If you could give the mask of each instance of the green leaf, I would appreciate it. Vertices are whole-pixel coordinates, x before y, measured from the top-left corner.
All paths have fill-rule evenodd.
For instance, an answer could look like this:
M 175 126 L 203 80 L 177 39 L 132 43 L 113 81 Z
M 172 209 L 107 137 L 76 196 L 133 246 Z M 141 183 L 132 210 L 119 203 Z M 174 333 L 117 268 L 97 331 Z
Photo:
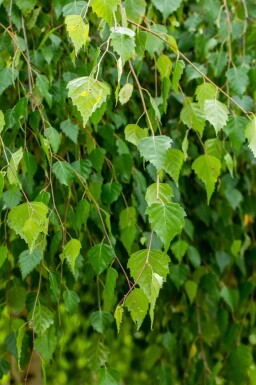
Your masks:
M 5 176 L 6 173 L 4 171 L 0 171 L 0 198 L 2 197 L 3 193 L 4 186 Z
M 54 316 L 52 312 L 47 308 L 39 303 L 36 306 L 34 311 L 30 312 L 29 317 L 29 326 L 34 329 L 34 332 L 40 335 L 43 335 L 48 328 L 52 325 L 54 324 Z
M 22 13 L 26 15 L 27 14 L 31 12 L 34 8 L 37 2 L 35 1 L 37 0 L 16 0 L 16 4 L 18 8 L 22 11 Z
M 139 141 L 144 138 L 147 137 L 148 133 L 148 131 L 149 130 L 140 128 L 138 125 L 134 124 L 128 124 L 125 128 L 125 139 L 130 142 L 137 146 Z
M 72 100 L 73 103 L 81 114 L 83 119 L 84 126 L 86 126 L 89 119 L 95 110 L 99 108 L 106 100 L 108 95 L 110 95 L 110 88 L 107 84 L 94 79 L 89 77 L 79 77 L 69 82 L 67 86 L 68 90 L 68 95 Z
M 171 248 L 172 252 L 178 261 L 181 262 L 186 253 L 188 249 L 188 244 L 186 241 L 179 239 L 179 240 L 172 244 Z
M 114 370 L 110 369 L 107 367 L 103 368 L 101 368 L 99 372 L 100 380 L 99 385 L 119 385 L 119 373 Z
M 204 108 L 205 101 L 208 99 L 215 99 L 217 90 L 215 86 L 210 83 L 206 82 L 204 82 L 204 83 L 196 87 L 196 98 L 201 109 L 203 110 Z
M 74 314 L 76 312 L 80 299 L 77 293 L 71 290 L 65 290 L 63 293 L 64 304 L 67 311 L 70 315 Z
M 154 317 L 154 309 L 157 298 L 159 294 L 159 291 L 166 279 L 167 275 L 169 271 L 169 258 L 167 254 L 160 251 L 150 250 L 143 249 L 131 255 L 128 262 L 128 267 L 134 280 L 138 283 L 140 287 L 146 295 L 150 304 L 150 308 L 151 326 L 152 328 Z
M 136 211 L 134 207 L 127 207 L 127 208 L 121 211 L 119 218 L 119 226 L 121 230 L 132 225 L 135 225 L 137 220 L 137 215 Z
M 125 306 L 127 307 L 131 314 L 131 316 L 133 320 L 137 327 L 138 331 L 147 313 L 148 309 L 148 301 L 147 297 L 144 292 L 140 289 L 138 288 L 134 288 L 128 296 L 125 301 Z
M 1 133 L 2 132 L 5 125 L 5 118 L 3 113 L 1 109 L 0 112 L 0 135 Z
M 208 205 L 213 192 L 214 192 L 215 184 L 220 174 L 221 167 L 221 163 L 219 159 L 213 156 L 209 155 L 201 155 L 193 162 L 192 167 L 199 179 L 201 179 L 205 185 L 206 190 L 207 194 L 207 199 Z
M 115 257 L 115 253 L 113 248 L 108 245 L 101 243 L 91 248 L 88 253 L 88 258 L 96 274 L 99 275 L 105 270 L 106 270 L 112 261 Z
M 23 157 L 23 150 L 21 146 L 16 152 L 12 153 L 11 160 L 10 160 L 7 172 L 7 176 L 10 183 L 11 184 L 18 185 L 19 183 L 17 172 L 19 164 L 21 161 Z
M 227 287 L 225 286 L 221 288 L 220 296 L 229 307 L 230 308 L 233 313 L 235 309 L 235 307 L 234 301 L 231 290 Z
M 69 163 L 62 161 L 56 160 L 58 161 L 54 163 L 52 169 L 53 174 L 55 175 L 59 182 L 59 183 L 67 186 L 70 187 L 72 181 L 75 176 L 74 171 L 73 173 L 72 167 Z
M 234 146 L 235 150 L 238 152 L 240 149 L 245 140 L 245 127 L 248 122 L 249 121 L 245 118 L 240 116 L 238 116 L 232 115 L 234 116 L 230 116 L 226 126 L 224 128 L 225 133 L 227 134 L 230 140 Z
M 149 217 L 149 221 L 153 229 L 164 244 L 166 251 L 169 247 L 170 243 L 175 236 L 181 233 L 183 227 L 185 223 L 184 218 L 186 214 L 182 207 L 176 203 L 155 203 L 147 208 L 146 213 Z
M 44 132 L 44 136 L 47 138 L 54 153 L 57 153 L 60 146 L 61 141 L 61 137 L 59 133 L 56 129 L 52 127 L 48 127 Z
M 28 274 L 36 268 L 43 258 L 43 256 L 42 252 L 38 249 L 35 249 L 30 253 L 29 249 L 22 252 L 19 256 L 19 262 L 22 276 L 22 280 L 26 278 Z
M 78 135 L 79 131 L 79 126 L 76 124 L 74 124 L 68 119 L 59 124 L 62 131 L 73 143 L 77 144 Z
M 56 348 L 58 340 L 55 331 L 54 327 L 49 327 L 43 334 L 36 337 L 35 340 L 35 350 L 39 353 L 41 358 L 47 363 L 51 361 L 52 357 L 53 354 Z
M 110 25 L 112 24 L 113 16 L 113 14 L 116 10 L 118 2 L 118 0 L 91 0 L 90 4 L 93 10 L 97 15 L 98 17 L 103 19 Z
M 133 91 L 133 85 L 130 83 L 126 83 L 121 89 L 119 92 L 119 100 L 122 105 L 128 102 L 130 99 L 132 95 Z
M 189 299 L 191 305 L 193 303 L 197 293 L 198 285 L 197 283 L 191 280 L 187 280 L 185 284 L 185 289 Z
M 183 153 L 180 150 L 172 148 L 168 150 L 167 158 L 164 165 L 164 169 L 172 178 L 177 186 L 178 188 L 179 177 L 182 166 L 183 165 L 184 157 Z
M 229 357 L 228 364 L 228 376 L 234 385 L 239 385 L 244 383 L 246 382 L 244 382 L 247 377 L 248 370 L 253 361 L 252 353 L 250 347 L 245 345 L 239 345 L 234 348 Z
M 127 18 L 132 20 L 135 22 L 140 23 L 141 20 L 144 15 L 146 8 L 146 4 L 145 0 L 125 0 L 123 4 L 124 7 L 126 11 Z
M 103 294 L 104 304 L 104 310 L 106 311 L 110 311 L 112 308 L 114 300 L 116 284 L 116 282 L 118 275 L 117 271 L 111 267 L 110 266 L 107 270 L 106 278 L 105 281 L 105 285 Z
M 113 320 L 113 318 L 112 314 L 106 311 L 99 310 L 92 313 L 91 312 L 90 318 L 90 322 L 94 330 L 95 330 L 99 333 L 104 333 L 108 327 L 112 324 Z
M 81 16 L 82 15 L 69 15 L 65 18 L 65 22 L 67 29 L 68 33 L 73 44 L 75 48 L 75 52 L 77 56 L 79 51 L 86 43 L 88 38 L 89 30 L 89 24 L 85 24 Z
M 217 135 L 222 128 L 226 125 L 228 118 L 229 111 L 225 104 L 224 104 L 220 102 L 215 99 L 211 100 L 206 100 L 204 106 L 205 119 L 209 121 L 213 126 Z
M 2 245 L 1 247 L 0 245 L 0 268 L 2 267 L 4 263 L 7 259 L 8 250 L 7 247 Z
M 11 67 L 7 67 L 0 70 L 0 80 L 1 78 L 0 87 L 0 96 L 10 85 L 14 84 L 14 83 L 17 78 L 19 73 L 15 68 Z
M 32 180 L 37 170 L 38 166 L 37 160 L 33 154 L 27 151 L 25 151 L 23 156 L 22 163 L 22 173 L 25 174 L 27 173 L 30 179 L 31 180 Z
M 8 219 L 8 223 L 11 228 L 22 238 L 23 238 L 28 245 L 30 253 L 33 251 L 36 242 L 38 238 L 41 233 L 47 234 L 48 228 L 48 217 L 47 219 L 48 207 L 44 203 L 40 202 L 30 202 L 24 203 L 14 208 L 9 212 Z
M 162 203 L 164 204 L 169 203 L 172 201 L 173 193 L 171 186 L 165 183 L 155 183 L 150 185 L 147 189 L 145 199 L 147 202 L 148 206 L 152 205 L 154 203 Z
M 228 153 L 226 153 L 224 157 L 224 159 L 226 163 L 227 167 L 232 178 L 233 178 L 234 163 L 232 158 L 230 154 Z
M 138 146 L 141 156 L 143 156 L 146 161 L 148 161 L 156 167 L 157 171 L 159 171 L 163 168 L 167 158 L 168 153 L 168 149 L 172 146 L 171 145 L 172 140 L 168 137 L 164 135 L 160 136 L 153 136 L 144 138 L 139 141 Z
M 21 366 L 21 359 L 22 349 L 23 339 L 25 334 L 26 328 L 25 329 L 26 324 L 24 324 L 19 328 L 17 337 L 16 341 L 17 357 L 17 361 L 19 370 L 22 371 Z
M 166 20 L 169 15 L 176 11 L 179 7 L 181 3 L 181 0 L 152 0 L 153 3 L 156 8 L 162 13 L 164 21 L 165 20 Z
M 180 60 L 177 60 L 174 67 L 172 81 L 172 87 L 175 93 L 178 93 L 178 88 L 179 82 L 180 80 L 185 67 L 185 65 L 184 61 Z
M 115 310 L 114 317 L 116 321 L 118 332 L 120 332 L 120 328 L 122 321 L 123 314 L 124 310 L 124 308 L 119 305 L 118 304 Z
M 102 186 L 102 201 L 105 203 L 110 205 L 118 199 L 122 190 L 122 186 L 119 183 L 115 182 L 109 182 L 111 183 L 107 183 Z
M 249 78 L 247 74 L 247 70 L 245 68 L 241 67 L 235 67 L 237 68 L 232 68 L 227 71 L 226 74 L 229 86 L 232 93 L 239 96 L 242 96 L 245 92 L 249 84 Z
M 111 44 L 113 48 L 113 49 L 120 57 L 122 61 L 123 66 L 125 62 L 130 59 L 135 55 L 135 39 L 132 37 L 122 34 L 116 32 L 112 32 L 111 35 Z
M 89 177 L 89 175 L 91 171 L 91 165 L 92 165 L 90 161 L 86 159 L 81 159 L 83 160 L 78 160 L 74 162 L 71 163 L 71 167 L 76 171 L 76 173 L 80 175 L 85 182 Z
M 157 60 L 156 65 L 157 63 L 157 68 L 160 74 L 162 81 L 165 77 L 169 78 L 171 73 L 172 67 L 172 63 L 170 59 L 167 55 L 161 54 Z
M 43 99 L 44 97 L 49 107 L 51 108 L 52 104 L 52 96 L 49 92 L 49 88 L 50 86 L 48 78 L 44 75 L 39 75 L 38 73 L 36 80 L 36 88 L 39 92 Z
M 248 145 L 254 156 L 256 157 L 256 117 L 254 117 L 252 121 L 246 126 L 245 132 L 245 136 L 248 141 Z
M 77 258 L 78 257 L 82 246 L 80 241 L 77 239 L 71 239 L 63 248 L 63 253 L 61 254 L 61 258 L 66 259 L 70 267 L 73 274 L 75 275 L 75 266 Z
M 137 232 L 137 229 L 135 225 L 131 225 L 131 226 L 126 227 L 121 230 L 121 234 L 120 239 L 128 254 L 130 254 L 131 250 L 131 248 L 135 240 Z
M 90 212 L 90 204 L 85 200 L 83 199 L 78 202 L 75 213 L 75 223 L 76 227 L 78 230 L 79 231 L 81 230 L 83 223 L 86 229 L 86 227 L 87 222 Z
M 146 32 L 147 36 L 146 43 L 146 49 L 149 53 L 150 57 L 153 58 L 154 54 L 162 52 L 164 48 L 164 42 L 162 41 L 156 36 L 148 32 Z M 152 31 L 158 34 L 162 35 L 166 37 L 167 32 L 167 28 L 165 26 L 158 24 L 154 24 L 150 27 L 151 31 Z
M 187 128 L 192 128 L 196 131 L 201 135 L 202 137 L 205 124 L 204 114 L 197 103 L 192 103 L 188 100 L 187 99 L 181 111 L 180 115 L 181 121 L 189 127 Z

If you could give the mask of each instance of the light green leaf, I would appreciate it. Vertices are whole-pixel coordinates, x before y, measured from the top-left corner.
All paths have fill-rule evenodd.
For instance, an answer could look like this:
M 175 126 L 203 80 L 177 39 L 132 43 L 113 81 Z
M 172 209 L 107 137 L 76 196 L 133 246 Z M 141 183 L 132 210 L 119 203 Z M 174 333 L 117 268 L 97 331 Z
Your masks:
M 112 24 L 113 16 L 113 14 L 116 10 L 118 2 L 118 0 L 91 0 L 90 3 L 91 6 L 93 10 L 97 15 L 98 17 L 103 19 L 110 25 Z
M 188 136 L 188 132 L 190 131 L 186 131 L 184 138 L 182 142 L 182 149 L 184 157 L 184 160 L 185 162 L 188 156 L 187 152 L 188 150 L 189 145 Z
M 135 39 L 132 37 L 128 36 L 124 34 L 120 34 L 112 31 L 111 36 L 111 44 L 114 50 L 119 56 L 120 56 L 123 66 L 126 61 L 134 56 L 135 52 Z
M 0 199 L 2 196 L 4 187 L 5 175 L 6 173 L 4 171 L 0 171 Z
M 86 43 L 88 38 L 89 30 L 89 24 L 85 24 L 81 16 L 82 15 L 68 15 L 65 19 L 65 23 L 71 40 L 75 48 L 75 52 L 77 56 L 79 51 Z
M 115 26 L 110 29 L 112 33 L 113 32 L 123 35 L 126 35 L 133 38 L 134 36 L 135 38 L 135 33 L 132 29 L 125 27 Z
M 36 0 L 16 0 L 15 5 L 21 10 L 23 14 L 27 14 L 31 12 L 34 8 L 36 4 Z
M 183 164 L 184 158 L 184 156 L 181 150 L 171 148 L 171 149 L 168 150 L 167 158 L 164 165 L 164 169 L 172 178 L 177 186 L 178 186 L 180 172 Z
M 226 73 L 227 78 L 230 89 L 233 94 L 240 96 L 242 96 L 245 92 L 249 84 L 249 78 L 247 74 L 247 71 L 245 67 L 238 67 L 234 68 L 230 68 Z
M 164 42 L 162 41 L 156 36 L 148 32 L 146 32 L 147 37 L 146 40 L 146 49 L 149 53 L 152 59 L 155 53 L 159 53 L 159 54 L 163 51 L 164 47 Z M 150 27 L 151 31 L 166 37 L 167 31 L 168 33 L 167 28 L 163 25 L 158 24 L 154 24 Z
M 140 128 L 138 125 L 134 124 L 128 124 L 125 128 L 125 139 L 130 142 L 137 146 L 139 141 L 144 138 L 147 137 L 148 133 L 148 131 L 149 130 Z
M 131 250 L 131 248 L 135 240 L 137 232 L 137 229 L 135 225 L 131 225 L 126 227 L 121 230 L 121 234 L 120 239 L 128 254 L 130 254 Z
M 44 132 L 44 136 L 47 138 L 54 153 L 57 153 L 61 142 L 61 137 L 59 133 L 56 129 L 52 127 L 48 127 Z
M 17 357 L 17 361 L 19 370 L 22 371 L 20 361 L 21 360 L 22 348 L 23 339 L 25 334 L 26 328 L 25 329 L 26 324 L 24 324 L 19 328 L 17 337 L 16 341 Z
M 133 85 L 130 83 L 126 83 L 121 89 L 119 92 L 119 100 L 122 105 L 128 102 L 130 99 L 132 95 L 133 91 Z
M 148 305 L 149 305 L 147 296 L 145 294 L 142 290 L 138 288 L 134 288 L 128 296 L 125 301 L 125 306 L 127 307 L 131 314 L 131 316 L 133 320 L 137 327 L 138 331 L 147 313 L 148 309 Z
M 169 15 L 174 12 L 178 9 L 181 3 L 181 0 L 152 0 L 153 4 L 162 14 L 165 21 Z
M 54 327 L 49 327 L 43 334 L 36 337 L 35 340 L 35 350 L 39 353 L 41 358 L 48 363 L 51 359 L 54 352 L 55 351 L 58 340 L 55 331 Z
M 48 217 L 47 219 L 48 207 L 44 203 L 40 202 L 27 202 L 15 207 L 9 212 L 8 219 L 8 223 L 11 228 L 22 238 L 23 238 L 28 245 L 30 253 L 33 251 L 36 242 L 40 234 L 47 234 L 48 228 Z
M 57 160 L 57 162 L 53 164 L 52 171 L 53 173 L 61 184 L 63 184 L 69 187 L 70 187 L 72 181 L 75 176 L 75 175 L 70 164 L 66 162 Z
M 78 257 L 82 246 L 80 241 L 77 239 L 71 239 L 63 248 L 63 253 L 61 254 L 61 258 L 66 259 L 70 267 L 73 274 L 75 274 L 75 265 L 77 257 Z
M 215 99 L 217 90 L 215 86 L 210 83 L 206 82 L 204 82 L 204 83 L 196 87 L 196 98 L 201 109 L 203 110 L 204 108 L 204 104 L 207 99 Z
M 187 128 L 192 128 L 196 131 L 201 135 L 202 137 L 205 124 L 204 114 L 197 103 L 192 103 L 188 100 L 187 99 L 181 111 L 180 115 L 181 121 L 189 127 Z
M 226 163 L 228 169 L 232 178 L 233 178 L 233 174 L 234 164 L 233 160 L 230 154 L 228 153 L 226 153 L 224 157 L 224 159 Z
M 68 119 L 62 122 L 61 121 L 60 127 L 62 131 L 73 143 L 77 144 L 78 135 L 79 131 L 79 126 L 76 124 L 74 124 Z
M 99 310 L 92 313 L 91 312 L 90 318 L 90 322 L 94 330 L 95 330 L 100 333 L 104 333 L 105 330 L 111 325 L 113 321 L 113 317 L 112 314 L 106 311 Z
M 149 217 L 149 221 L 153 229 L 159 237 L 164 244 L 166 251 L 169 247 L 170 243 L 175 236 L 181 233 L 183 227 L 185 223 L 184 218 L 186 214 L 182 207 L 176 203 L 165 203 L 167 204 L 159 203 L 155 203 L 147 208 L 146 213 Z
M 64 304 L 67 311 L 70 315 L 74 314 L 76 312 L 80 299 L 77 293 L 71 290 L 65 290 L 63 293 Z
M 132 20 L 135 22 L 140 23 L 141 20 L 144 15 L 146 8 L 146 4 L 145 0 L 125 0 L 123 4 L 124 7 L 126 11 L 127 18 Z
M 21 271 L 22 276 L 22 280 L 26 278 L 28 274 L 36 268 L 43 258 L 43 256 L 42 252 L 38 249 L 34 249 L 31 253 L 27 250 L 23 251 L 19 256 L 19 263 Z
M 185 289 L 189 299 L 191 305 L 193 303 L 197 293 L 198 285 L 197 283 L 191 280 L 187 280 L 185 284 Z
M 155 113 L 156 120 L 158 120 L 158 122 L 161 122 L 161 114 L 159 109 L 158 106 L 159 101 L 155 99 L 149 95 L 150 102 L 153 109 Z
M 117 271 L 111 267 L 109 267 L 107 271 L 105 282 L 104 293 L 103 291 L 104 306 L 104 310 L 106 311 L 110 311 L 112 308 L 114 300 L 115 290 L 116 286 L 116 282 L 118 275 Z
M 143 156 L 145 160 L 150 162 L 151 163 L 156 167 L 157 171 L 159 171 L 164 168 L 163 167 L 166 161 L 168 153 L 168 150 L 171 146 L 172 140 L 168 137 L 164 135 L 160 136 L 153 136 L 144 138 L 139 141 L 138 146 L 141 156 Z
M 3 130 L 5 124 L 5 120 L 4 115 L 1 109 L 0 112 L 0 135 Z
M 256 117 L 254 117 L 252 121 L 248 124 L 247 125 L 245 131 L 245 136 L 248 141 L 248 145 L 254 156 L 256 157 Z
M 201 179 L 205 185 L 206 190 L 207 194 L 207 199 L 208 205 L 213 192 L 214 192 L 215 184 L 220 174 L 221 167 L 221 163 L 219 159 L 213 156 L 209 155 L 201 155 L 193 162 L 192 167 L 199 179 Z
M 228 115 L 229 113 L 228 109 L 225 104 L 224 104 L 220 102 L 215 99 L 211 100 L 206 100 L 204 106 L 205 119 L 209 121 L 213 126 L 217 135 L 221 129 L 225 126 L 228 119 Z
M 7 67 L 0 70 L 0 77 L 1 81 L 0 86 L 0 96 L 5 90 L 5 89 L 9 87 L 11 85 L 15 83 L 13 82 L 17 79 L 19 72 L 15 68 L 11 67 Z
M 108 95 L 110 95 L 110 88 L 107 84 L 94 79 L 89 77 L 79 77 L 69 82 L 67 86 L 68 90 L 68 95 L 72 100 L 73 103 L 81 114 L 83 119 L 84 126 L 86 126 L 89 119 L 95 110 L 99 108 L 106 100 Z
M 52 312 L 46 307 L 38 303 L 34 311 L 32 310 L 29 315 L 29 326 L 34 329 L 35 333 L 40 334 L 38 335 L 43 335 L 46 330 L 52 325 L 54 324 L 54 316 Z
M 17 172 L 19 164 L 23 157 L 23 150 L 21 146 L 16 152 L 12 153 L 7 172 L 7 176 L 10 183 L 11 184 L 18 185 L 19 183 Z
M 108 245 L 101 243 L 91 248 L 88 253 L 88 258 L 96 274 L 99 275 L 105 270 L 106 270 L 112 261 L 115 257 L 115 253 L 113 248 Z
M 172 87 L 175 93 L 178 93 L 178 88 L 179 82 L 180 80 L 185 67 L 185 65 L 184 61 L 180 60 L 177 60 L 175 63 L 172 80 Z
M 169 78 L 171 73 L 172 67 L 172 63 L 170 59 L 167 55 L 161 54 L 157 60 L 157 68 L 160 74 L 161 79 L 163 80 L 164 76 L 165 77 Z
M 188 243 L 185 241 L 181 239 L 178 240 L 172 244 L 171 248 L 172 252 L 178 261 L 181 262 L 186 253 L 188 249 Z
M 153 184 L 152 184 L 148 187 L 146 192 L 145 199 L 147 202 L 148 206 L 149 206 L 154 203 L 161 203 L 166 204 L 164 203 L 169 203 L 172 201 L 173 193 L 171 186 L 165 183 L 155 183 Z
M 80 0 L 73 2 L 73 1 L 69 3 L 62 7 L 60 4 L 60 6 L 62 9 L 62 13 L 64 17 L 68 16 L 69 15 L 78 15 L 82 14 L 83 10 L 84 12 L 87 4 L 87 2 L 82 0 Z M 56 9 L 56 6 L 55 7 Z
M 131 255 L 128 262 L 128 268 L 130 269 L 131 275 L 136 282 L 138 281 L 140 287 L 146 295 L 150 304 L 150 308 L 151 326 L 152 328 L 154 317 L 154 309 L 157 297 L 158 297 L 160 289 L 165 281 L 169 270 L 169 258 L 167 254 L 160 251 L 150 250 L 145 249 L 137 252 Z
M 124 312 L 124 308 L 119 305 L 118 304 L 115 310 L 114 317 L 116 321 L 118 332 L 120 331 L 120 327 L 122 322 L 123 312 Z

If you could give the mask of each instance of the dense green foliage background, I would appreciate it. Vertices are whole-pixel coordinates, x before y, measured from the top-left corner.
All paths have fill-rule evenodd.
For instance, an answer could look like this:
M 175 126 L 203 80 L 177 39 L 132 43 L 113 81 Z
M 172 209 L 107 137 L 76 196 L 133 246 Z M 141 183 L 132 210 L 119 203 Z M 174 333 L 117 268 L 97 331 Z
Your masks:
M 14 375 L 27 380 L 32 352 L 40 356 L 45 384 L 70 384 L 130 385 L 155 384 L 213 384 L 256 385 L 255 271 L 256 263 L 255 231 L 256 199 L 255 169 L 256 141 L 255 95 L 256 83 L 256 0 L 210 0 L 184 1 L 104 0 L 78 1 L 0 0 L 0 264 L 0 384 L 8 384 Z

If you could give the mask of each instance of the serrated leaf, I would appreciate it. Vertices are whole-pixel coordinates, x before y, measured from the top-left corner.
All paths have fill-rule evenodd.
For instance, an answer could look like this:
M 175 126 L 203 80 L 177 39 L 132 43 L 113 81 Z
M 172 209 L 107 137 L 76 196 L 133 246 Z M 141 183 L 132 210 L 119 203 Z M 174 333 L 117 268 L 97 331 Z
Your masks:
M 95 338 L 89 347 L 86 351 L 86 355 L 88 364 L 89 367 L 94 370 L 106 365 L 109 353 L 108 349 L 106 347 L 103 343 L 99 337 L 95 342 Z
M 8 219 L 8 223 L 11 228 L 22 238 L 23 238 L 28 245 L 30 253 L 32 252 L 35 246 L 35 244 L 40 234 L 47 234 L 48 228 L 48 220 L 47 216 L 48 212 L 48 207 L 44 203 L 40 202 L 28 202 L 15 207 L 9 212 Z
M 125 0 L 123 4 L 124 7 L 126 11 L 127 18 L 132 20 L 136 22 L 140 22 L 140 21 L 144 15 L 146 8 L 146 4 L 145 0 Z
M 245 68 L 239 67 L 235 67 L 237 68 L 230 68 L 226 73 L 227 78 L 230 89 L 233 94 L 240 96 L 242 96 L 245 92 L 249 84 L 249 78 L 247 74 L 247 70 Z
M 76 124 L 74 124 L 68 119 L 62 122 L 61 121 L 60 127 L 62 131 L 73 143 L 77 144 L 78 135 L 79 131 L 79 126 Z
M 116 286 L 116 282 L 118 275 L 117 271 L 111 267 L 109 267 L 107 271 L 105 282 L 104 292 L 103 293 L 104 305 L 104 309 L 105 311 L 109 311 L 112 309 L 115 291 Z
M 113 321 L 113 317 L 112 314 L 106 311 L 99 310 L 92 313 L 91 312 L 90 318 L 90 322 L 94 330 L 95 330 L 99 333 L 104 333 L 105 330 L 111 325 Z
M 123 314 L 124 310 L 124 308 L 119 305 L 118 304 L 115 310 L 114 317 L 115 318 L 118 331 L 118 333 L 120 332 L 120 328 L 122 321 Z
M 36 306 L 35 310 L 30 313 L 29 320 L 29 324 L 30 328 L 33 328 L 35 333 L 42 335 L 53 323 L 54 325 L 54 316 L 52 312 L 47 308 L 39 303 Z
M 169 271 L 169 258 L 167 254 L 160 251 L 152 250 L 146 250 L 141 250 L 131 255 L 128 262 L 128 268 L 130 269 L 131 275 L 136 283 L 138 279 L 138 284 L 143 291 L 146 295 L 150 304 L 150 308 L 151 326 L 152 328 L 154 317 L 154 309 L 157 298 L 159 294 L 159 291 L 166 279 L 167 275 Z
M 80 299 L 77 293 L 71 290 L 65 290 L 63 293 L 64 304 L 67 311 L 70 315 L 74 314 L 76 312 Z
M 175 236 L 181 233 L 182 229 L 185 224 L 184 218 L 186 215 L 184 210 L 179 204 L 170 202 L 172 203 L 155 203 L 147 208 L 146 213 L 149 217 L 149 221 L 153 230 L 154 230 L 165 246 L 166 251 L 169 247 L 170 243 Z
M 19 71 L 14 68 L 12 66 L 10 67 L 2 68 L 0 71 L 0 77 L 1 81 L 0 86 L 0 95 L 4 92 L 6 88 L 7 88 L 11 85 L 15 83 L 14 82 L 17 78 L 19 74 Z
M 149 130 L 140 128 L 138 125 L 134 124 L 128 124 L 125 128 L 125 139 L 130 142 L 137 146 L 139 141 L 144 138 L 147 137 L 148 133 L 148 131 Z
M 202 137 L 205 124 L 204 114 L 197 103 L 192 103 L 188 100 L 187 99 L 181 111 L 180 115 L 181 121 L 189 127 L 187 128 L 192 128 L 196 131 L 201 135 Z
M 204 109 L 205 119 L 209 121 L 213 126 L 217 136 L 219 132 L 226 124 L 228 119 L 228 117 L 229 111 L 225 104 L 216 100 L 217 99 L 212 99 L 214 100 L 206 100 L 204 104 Z
M 160 136 L 153 136 L 144 138 L 139 141 L 138 146 L 141 156 L 143 156 L 146 161 L 148 161 L 156 167 L 157 171 L 159 171 L 164 168 L 163 167 L 167 158 L 168 150 L 171 146 L 172 140 L 168 137 L 164 135 Z
M 85 182 L 89 177 L 91 171 L 91 167 L 92 165 L 90 161 L 86 159 L 82 159 L 71 163 L 71 167 L 76 171 L 76 173 L 80 175 Z
M 153 4 L 162 14 L 165 21 L 169 15 L 174 12 L 178 9 L 181 3 L 181 0 L 152 0 Z
M 18 185 L 19 183 L 19 181 L 17 173 L 18 167 L 23 157 L 23 150 L 21 146 L 16 152 L 12 153 L 11 157 L 7 171 L 7 176 L 10 183 L 11 184 Z
M 53 174 L 54 174 L 60 183 L 69 187 L 70 187 L 72 181 L 75 176 L 75 175 L 70 164 L 66 162 L 57 160 L 58 161 L 54 163 L 52 169 Z
M 118 0 L 91 0 L 90 4 L 93 10 L 97 15 L 98 17 L 103 19 L 110 25 L 112 24 L 113 16 L 113 14 L 116 10 L 118 2 Z
M 119 385 L 119 376 L 118 372 L 112 369 L 110 369 L 107 367 L 103 368 L 101 368 L 99 372 L 100 380 L 99 385 Z
M 172 87 L 175 93 L 179 92 L 178 91 L 179 82 L 180 80 L 185 67 L 185 65 L 184 61 L 180 60 L 177 60 L 174 67 L 172 81 Z
M 77 239 L 71 239 L 63 248 L 63 252 L 60 257 L 67 260 L 73 274 L 75 275 L 75 266 L 77 258 L 78 257 L 82 246 L 80 241 Z
M 154 203 L 161 203 L 166 204 L 164 203 L 169 203 L 172 201 L 173 193 L 171 186 L 165 183 L 155 183 L 153 184 L 152 184 L 148 187 L 146 192 L 145 199 L 147 202 L 148 206 L 149 206 Z
M 54 327 L 49 327 L 43 334 L 36 337 L 34 342 L 35 346 L 35 350 L 39 353 L 41 358 L 48 363 L 51 359 L 57 345 L 58 340 L 55 331 Z
M 44 136 L 48 139 L 51 147 L 54 153 L 57 153 L 61 142 L 61 137 L 59 133 L 56 129 L 52 127 L 48 127 L 44 132 Z
M 29 249 L 22 252 L 19 256 L 19 263 L 21 271 L 22 276 L 22 280 L 26 278 L 28 274 L 36 268 L 43 258 L 43 256 L 42 252 L 38 249 L 35 249 L 30 253 Z
M 118 33 L 112 31 L 111 36 L 111 47 L 112 45 L 114 51 L 119 55 L 122 61 L 123 66 L 125 62 L 130 59 L 135 55 L 135 41 L 134 37 L 132 37 L 122 34 L 122 35 Z
M 1 133 L 2 132 L 5 125 L 5 118 L 3 113 L 1 109 L 0 112 L 0 135 Z
M 245 128 L 248 122 L 249 121 L 245 118 L 240 116 L 230 116 L 226 126 L 224 128 L 225 133 L 227 134 L 230 140 L 234 146 L 235 150 L 238 152 L 240 149 L 245 140 Z
M 130 83 L 126 83 L 121 89 L 119 92 L 119 101 L 122 105 L 128 102 L 130 99 L 132 95 L 133 91 L 133 85 Z
M 247 125 L 245 129 L 245 136 L 248 141 L 248 145 L 254 156 L 256 157 L 256 117 L 254 117 L 252 121 L 248 124 Z
M 158 120 L 158 122 L 161 122 L 161 115 L 160 111 L 158 107 L 158 102 L 160 102 L 149 95 L 150 102 L 155 114 L 156 120 Z
M 75 48 L 75 52 L 77 56 L 79 51 L 86 43 L 88 38 L 89 30 L 89 24 L 85 24 L 81 16 L 82 15 L 69 15 L 65 18 L 65 22 L 67 29 L 68 33 L 73 44 Z
M 127 297 L 125 301 L 125 305 L 128 309 L 131 314 L 131 316 L 133 320 L 137 327 L 138 331 L 147 313 L 148 309 L 148 305 L 149 305 L 147 296 L 145 294 L 142 290 L 138 288 L 134 288 L 131 292 Z
M 192 167 L 199 179 L 201 179 L 205 185 L 206 190 L 207 194 L 207 203 L 209 204 L 210 199 L 214 191 L 215 185 L 216 182 L 220 174 L 221 167 L 221 163 L 219 159 L 213 156 L 209 155 L 201 155 L 193 162 Z
M 108 245 L 101 243 L 91 248 L 88 253 L 88 258 L 96 274 L 100 274 L 106 269 L 107 269 L 110 264 L 115 257 L 115 253 L 113 248 Z
M 87 123 L 92 114 L 106 101 L 108 95 L 110 95 L 110 88 L 107 84 L 94 79 L 89 77 L 79 77 L 69 82 L 67 86 L 68 90 L 68 95 L 72 100 L 73 103 L 81 114 L 83 119 L 84 127 Z
M 164 165 L 164 169 L 172 178 L 177 186 L 178 188 L 179 177 L 182 166 L 183 165 L 184 157 L 183 153 L 180 150 L 172 148 L 168 150 L 167 158 Z
M 207 99 L 215 99 L 217 90 L 215 86 L 210 83 L 206 82 L 204 82 L 204 83 L 196 87 L 196 98 L 201 109 L 203 110 L 204 108 L 204 104 Z
M 19 370 L 22 371 L 20 360 L 21 360 L 22 348 L 23 339 L 25 334 L 26 329 L 25 326 L 27 324 L 24 324 L 19 328 L 17 337 L 16 341 L 17 357 L 17 361 Z

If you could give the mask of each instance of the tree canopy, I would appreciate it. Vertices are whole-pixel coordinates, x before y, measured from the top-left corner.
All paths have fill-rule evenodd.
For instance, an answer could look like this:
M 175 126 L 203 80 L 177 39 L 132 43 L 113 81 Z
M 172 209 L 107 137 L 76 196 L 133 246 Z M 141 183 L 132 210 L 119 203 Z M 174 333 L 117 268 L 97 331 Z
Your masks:
M 237 385 L 256 385 L 256 328 L 255 324 L 256 248 L 255 234 L 256 194 L 255 172 L 256 142 L 255 90 L 256 86 L 256 0 L 135 0 L 98 0 L 80 1 L 60 0 L 0 0 L 0 313 L 0 385 L 6 385 L 13 378 L 28 385 L 33 355 L 39 357 L 44 383 L 63 385 L 91 384 L 108 385 L 178 384 Z

